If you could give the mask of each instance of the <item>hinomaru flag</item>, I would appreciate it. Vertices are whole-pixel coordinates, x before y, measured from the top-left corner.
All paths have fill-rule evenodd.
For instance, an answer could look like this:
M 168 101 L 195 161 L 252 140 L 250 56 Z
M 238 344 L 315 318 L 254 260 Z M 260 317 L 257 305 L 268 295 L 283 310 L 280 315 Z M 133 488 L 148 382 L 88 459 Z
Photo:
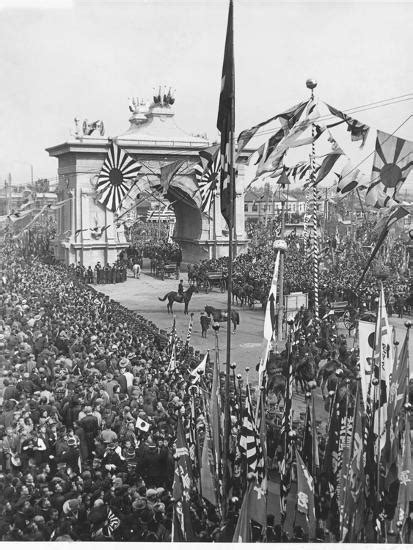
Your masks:
M 264 327 L 264 338 L 268 341 L 272 340 L 276 327 L 276 300 L 277 296 L 278 276 L 279 271 L 280 251 L 277 252 L 277 253 L 271 287 L 267 303 L 265 316 Z

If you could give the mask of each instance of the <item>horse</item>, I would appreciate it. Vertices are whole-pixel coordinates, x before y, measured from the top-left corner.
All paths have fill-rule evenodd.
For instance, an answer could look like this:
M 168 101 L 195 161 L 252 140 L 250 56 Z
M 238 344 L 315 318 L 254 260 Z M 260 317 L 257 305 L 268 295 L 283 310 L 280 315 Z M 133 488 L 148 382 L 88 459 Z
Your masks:
M 208 316 L 212 316 L 214 322 L 222 322 L 227 320 L 228 316 L 227 311 L 215 308 L 211 306 L 205 305 L 205 311 Z M 240 317 L 238 312 L 234 310 L 231 310 L 231 320 L 233 324 L 233 333 L 235 333 L 237 325 L 239 325 L 240 321 Z
M 141 267 L 139 263 L 135 263 L 132 268 L 133 269 L 134 277 L 140 279 Z
M 159 301 L 164 301 L 168 299 L 167 309 L 168 313 L 173 313 L 173 302 L 181 303 L 185 303 L 184 313 L 188 315 L 188 305 L 192 297 L 192 294 L 198 292 L 197 288 L 192 284 L 187 290 L 182 293 L 184 294 L 178 294 L 178 292 L 172 291 L 168 292 L 163 298 L 158 297 Z

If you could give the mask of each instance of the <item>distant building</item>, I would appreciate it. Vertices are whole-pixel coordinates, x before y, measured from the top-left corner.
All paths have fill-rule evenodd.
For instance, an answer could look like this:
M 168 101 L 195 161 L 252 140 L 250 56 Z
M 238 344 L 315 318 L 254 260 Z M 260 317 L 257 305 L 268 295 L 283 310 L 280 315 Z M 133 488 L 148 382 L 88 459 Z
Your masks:
M 245 220 L 248 222 L 264 220 L 270 216 L 278 216 L 282 210 L 282 204 L 284 201 L 286 215 L 296 214 L 300 217 L 304 215 L 305 211 L 305 201 L 298 200 L 294 197 L 278 192 L 273 193 L 263 190 L 250 190 L 245 193 L 244 202 L 244 208 Z

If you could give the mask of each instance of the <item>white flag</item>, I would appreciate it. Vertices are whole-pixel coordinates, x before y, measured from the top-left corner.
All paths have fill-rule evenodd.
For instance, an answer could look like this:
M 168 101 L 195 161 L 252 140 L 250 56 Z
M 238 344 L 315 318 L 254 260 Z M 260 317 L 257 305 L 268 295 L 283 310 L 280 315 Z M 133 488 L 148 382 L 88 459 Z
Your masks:
M 280 250 L 277 253 L 271 287 L 267 303 L 266 310 L 264 325 L 264 337 L 268 340 L 272 340 L 275 329 L 276 309 L 277 288 L 278 282 L 279 263 L 280 257 Z
M 205 374 L 207 360 L 208 358 L 208 351 L 204 356 L 200 364 L 190 373 L 190 377 L 192 378 L 192 384 L 197 384 L 200 379 L 201 375 Z

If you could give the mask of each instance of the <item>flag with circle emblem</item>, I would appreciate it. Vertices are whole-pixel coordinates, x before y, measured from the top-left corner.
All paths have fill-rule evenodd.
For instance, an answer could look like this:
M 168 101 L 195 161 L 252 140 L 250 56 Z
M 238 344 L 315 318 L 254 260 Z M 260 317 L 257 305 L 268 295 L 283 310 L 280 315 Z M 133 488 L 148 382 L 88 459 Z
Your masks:
M 204 149 L 199 152 L 200 162 L 195 167 L 195 175 L 201 197 L 201 211 L 208 213 L 214 197 L 214 192 L 217 188 L 219 179 L 220 164 L 219 147 L 218 145 Z
M 115 212 L 120 206 L 123 200 L 130 190 L 133 182 L 142 166 L 123 150 L 116 143 L 112 142 L 105 160 L 97 180 L 96 189 L 99 195 L 98 201 L 110 211 Z
M 408 141 L 378 130 L 377 134 L 376 145 L 371 178 L 372 182 L 366 193 L 366 204 L 379 208 L 392 206 L 398 203 L 396 195 L 406 179 L 413 166 L 413 142 Z

